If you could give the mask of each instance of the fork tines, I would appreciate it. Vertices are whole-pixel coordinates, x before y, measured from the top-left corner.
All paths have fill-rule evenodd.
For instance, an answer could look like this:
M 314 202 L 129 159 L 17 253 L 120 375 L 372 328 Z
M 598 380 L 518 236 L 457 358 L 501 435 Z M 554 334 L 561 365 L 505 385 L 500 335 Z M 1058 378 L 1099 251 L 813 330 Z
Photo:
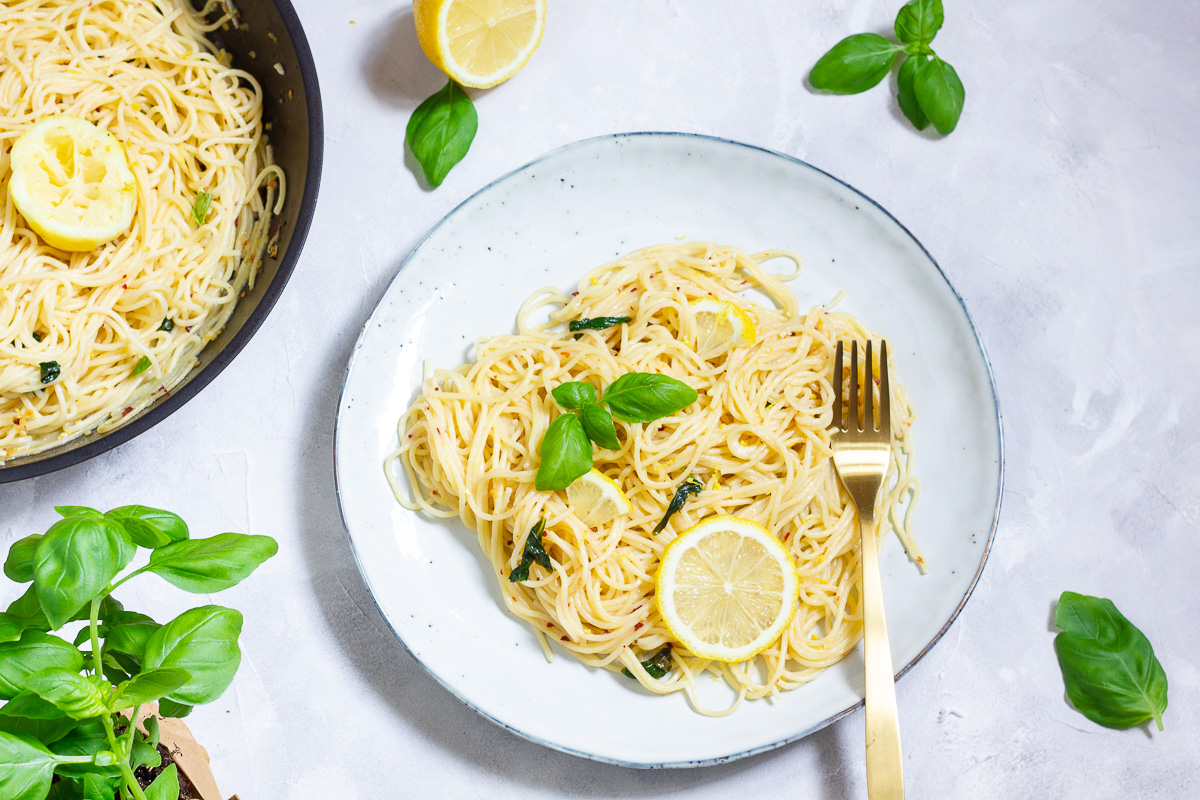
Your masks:
M 843 402 L 844 343 L 839 340 L 836 349 L 834 371 L 834 382 L 835 396 L 832 427 L 841 430 L 876 430 L 885 432 L 890 430 L 890 396 L 886 339 L 880 341 L 880 377 L 879 426 L 875 426 L 873 379 L 874 371 L 872 342 L 868 340 L 865 347 L 865 358 L 863 404 L 863 414 L 861 423 L 859 417 L 859 378 L 857 341 L 851 341 L 850 385 L 847 399 L 853 419 L 844 419 Z

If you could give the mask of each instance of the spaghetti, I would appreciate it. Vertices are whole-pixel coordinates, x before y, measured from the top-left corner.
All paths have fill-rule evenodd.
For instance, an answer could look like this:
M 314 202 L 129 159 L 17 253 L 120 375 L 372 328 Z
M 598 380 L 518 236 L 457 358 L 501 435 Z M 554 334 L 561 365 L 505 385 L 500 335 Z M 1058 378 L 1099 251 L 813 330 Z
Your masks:
M 829 427 L 832 416 L 834 352 L 837 340 L 873 336 L 853 316 L 821 305 L 803 313 L 784 283 L 800 275 L 799 258 L 782 251 L 750 254 L 704 242 L 649 247 L 591 271 L 571 295 L 551 287 L 538 290 L 520 308 L 517 333 L 478 340 L 475 363 L 429 373 L 399 425 L 399 445 L 385 468 L 400 504 L 439 517 L 459 517 L 476 531 L 511 612 L 588 665 L 627 671 L 652 693 L 686 691 L 697 711 L 727 714 L 743 702 L 797 687 L 846 655 L 862 637 L 857 513 L 832 470 Z M 641 662 L 660 665 L 673 642 L 654 605 L 654 581 L 662 551 L 677 533 L 716 513 L 757 521 L 781 540 L 795 559 L 802 587 L 797 613 L 780 640 L 750 661 L 728 664 L 702 660 L 675 645 L 654 674 Z M 535 491 L 539 443 L 557 410 L 550 389 L 567 381 L 584 381 L 604 387 L 628 372 L 662 373 L 695 387 L 700 398 L 685 410 L 652 423 L 618 423 L 621 450 L 595 449 L 595 466 L 622 487 L 632 503 L 632 511 L 593 531 L 568 508 L 564 493 Z M 900 383 L 891 382 L 893 448 L 880 525 L 894 530 L 922 572 L 926 566 L 911 532 L 911 513 L 919 486 L 912 474 L 911 409 Z M 749 346 L 697 352 L 698 326 L 692 300 L 712 298 L 734 304 L 757 320 L 757 341 Z M 526 533 L 543 515 L 551 570 L 533 569 L 527 582 L 514 583 L 506 578 L 519 561 Z M 738 695 L 728 710 L 705 710 L 697 695 L 697 679 L 707 672 L 723 678 Z M 690 474 L 705 484 L 703 490 L 674 515 L 660 535 L 653 532 L 680 484 Z M 628 315 L 629 323 L 576 336 L 565 329 L 571 319 Z M 764 271 L 762 262 L 781 257 L 794 261 L 795 269 L 781 276 Z M 412 499 L 401 489 L 396 461 L 406 474 Z M 755 304 L 743 293 L 754 289 L 772 306 Z
M 230 19 L 229 13 L 208 24 L 204 16 L 218 7 L 214 0 L 197 12 L 184 0 L 6 0 L 0 19 L 0 252 L 0 460 L 40 452 L 79 435 L 110 429 L 177 385 L 197 363 L 197 353 L 221 331 L 243 289 L 252 288 L 267 243 L 270 215 L 281 210 L 285 184 L 264 137 L 262 90 L 251 74 L 235 69 L 204 35 Z M 40 120 L 58 114 L 79 116 L 112 133 L 122 143 L 137 184 L 137 209 L 127 233 L 89 252 L 67 253 L 48 246 L 26 223 L 8 197 L 9 153 L 16 137 Z

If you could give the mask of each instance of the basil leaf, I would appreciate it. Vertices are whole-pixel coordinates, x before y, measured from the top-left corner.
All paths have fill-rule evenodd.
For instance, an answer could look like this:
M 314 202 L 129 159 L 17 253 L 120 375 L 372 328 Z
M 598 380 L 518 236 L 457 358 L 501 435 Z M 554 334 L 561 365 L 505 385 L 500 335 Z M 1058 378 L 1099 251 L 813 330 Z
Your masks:
M 639 663 L 653 679 L 661 679 L 670 671 L 673 665 L 671 654 L 671 645 L 668 644 L 648 659 Z M 623 668 L 622 673 L 628 677 L 636 678 L 628 668 Z
M 577 320 L 573 320 L 568 323 L 568 330 L 576 334 L 572 337 L 577 340 L 582 337 L 582 333 L 575 333 L 576 332 L 586 330 L 602 330 L 632 321 L 632 317 L 628 316 L 610 316 L 606 317 L 584 318 Z
M 14 620 L 25 630 L 34 629 L 32 630 L 49 631 L 51 626 L 37 599 L 35 586 L 30 585 L 21 597 L 11 603 L 5 612 L 10 619 Z
M 242 625 L 242 616 L 238 611 L 218 606 L 203 606 L 185 612 L 166 624 L 151 636 L 145 648 L 144 664 L 147 669 L 163 667 L 176 667 L 190 672 L 190 678 L 185 684 L 167 695 L 168 699 L 192 705 L 210 702 L 218 698 L 231 683 L 240 661 L 241 655 L 237 641 Z
M 171 332 L 173 329 L 175 324 L 172 318 L 166 317 L 162 322 L 160 326 L 159 330 L 165 332 Z
M 209 212 L 213 195 L 207 192 L 199 192 L 195 199 L 192 211 L 192 218 L 198 228 L 204 224 Z
M 57 763 L 53 755 L 44 745 L 29 737 L 17 734 L 0 732 L 0 796 L 8 800 L 42 800 L 50 790 L 54 769 Z
M 144 720 L 143 725 L 146 731 L 146 742 L 155 747 L 159 744 L 160 736 L 159 720 L 157 716 L 151 715 Z
M 462 87 L 451 79 L 444 88 L 436 92 L 420 104 L 413 113 L 407 125 L 406 140 L 411 151 L 421 166 L 427 182 L 433 187 L 439 186 L 449 172 L 467 153 L 477 130 L 477 115 L 471 100 Z
M 57 361 L 52 360 L 47 362 L 39 362 L 40 380 L 42 384 L 47 384 L 52 382 L 60 376 L 61 372 L 61 367 Z
M 124 776 L 105 776 L 92 773 L 87 773 L 82 776 L 82 800 L 112 800 L 124 784 Z
M 0 643 L 18 640 L 25 629 L 24 620 L 14 615 L 6 613 L 0 613 Z
M 626 373 L 607 388 L 601 403 L 608 405 L 614 416 L 628 422 L 651 422 L 679 411 L 696 401 L 698 397 L 696 390 L 676 379 L 663 375 L 651 373 Z
M 592 446 L 585 432 L 578 415 L 574 413 L 564 413 L 555 418 L 551 423 L 541 443 L 540 452 L 542 460 L 535 478 L 535 488 L 539 491 L 550 491 L 564 489 L 576 479 L 590 470 L 592 465 Z
M 157 776 L 154 780 L 145 790 L 146 800 L 178 800 L 180 789 L 177 774 L 177 767 L 173 762 Z
M 689 475 L 676 491 L 664 515 L 652 532 L 658 534 L 666 527 L 671 517 L 681 509 L 689 497 L 697 495 L 703 490 L 704 486 L 702 482 L 693 476 Z
M 58 637 L 35 630 L 26 630 L 18 641 L 0 644 L 0 699 L 9 700 L 26 689 L 26 681 L 30 675 L 50 668 L 59 667 L 76 672 L 82 670 L 84 658 L 77 649 Z
M 105 513 L 105 517 L 120 524 L 135 544 L 150 549 L 161 547 L 172 542 L 189 539 L 189 530 L 187 524 L 177 515 L 171 512 L 140 505 L 131 505 L 113 509 Z
M 140 659 L 143 655 L 146 644 L 150 638 L 161 626 L 150 617 L 134 612 L 121 611 L 106 618 L 100 632 L 103 637 L 106 650 L 130 655 Z
M 133 377 L 139 375 L 147 370 L 151 365 L 151 361 L 148 356 L 143 355 L 136 364 L 132 372 Z
M 17 583 L 24 583 L 32 581 L 34 577 L 34 555 L 38 544 L 43 537 L 39 533 L 20 539 L 10 547 L 8 555 L 3 567 L 3 571 L 6 576 Z
M 278 545 L 271 537 L 229 533 L 223 533 L 209 538 L 178 541 L 152 551 L 147 569 L 180 588 L 193 593 L 204 593 L 220 591 L 232 587 L 249 575 L 262 563 L 277 553 Z
M 620 445 L 611 413 L 607 410 L 597 405 L 591 405 L 583 408 L 580 414 L 581 422 L 585 433 L 589 439 L 601 447 L 610 450 L 620 450 Z
M 552 569 L 552 563 L 548 554 L 541 542 L 544 530 L 545 520 L 543 516 L 528 533 L 523 546 L 522 559 L 520 564 L 510 572 L 509 578 L 510 582 L 522 582 L 529 579 L 529 573 L 532 563 L 536 562 L 548 570 Z
M 102 516 L 102 512 L 90 507 L 82 506 L 55 506 L 54 510 L 64 518 L 74 516 Z
M 944 23 L 944 16 L 942 0 L 913 0 L 901 8 L 896 17 L 894 28 L 897 38 L 902 42 L 928 46 Z
M 182 718 L 191 713 L 193 706 L 181 703 L 177 703 L 165 698 L 158 701 L 159 716 L 166 718 Z
M 177 668 L 159 668 L 144 671 L 118 686 L 116 696 L 111 702 L 111 708 L 117 710 L 134 707 L 160 699 L 182 687 L 190 679 L 190 675 L 186 670 Z
M 902 111 L 912 124 L 919 130 L 924 130 L 929 124 L 929 119 L 921 109 L 916 97 L 914 87 L 914 79 L 917 69 L 928 59 L 924 55 L 914 55 L 905 59 L 899 70 L 897 81 L 898 90 L 897 97 L 898 103 Z
M 121 568 L 127 564 L 135 551 L 118 525 L 103 517 L 71 516 L 58 521 L 47 532 L 36 548 L 34 584 L 39 601 L 53 629 L 68 622 L 86 604 L 104 589 Z
M 1154 718 L 1159 730 L 1163 730 L 1162 716 L 1167 707 L 1167 677 L 1146 636 L 1123 616 L 1110 600 L 1063 591 L 1055 615 L 1055 624 L 1064 630 L 1055 637 L 1055 649 L 1069 699 L 1076 709 L 1093 721 L 1105 727 L 1123 729 Z
M 30 736 L 44 744 L 50 744 L 64 737 L 77 726 L 78 722 L 68 717 L 55 706 L 32 692 L 24 691 L 0 708 L 0 732 L 19 734 Z
M 810 72 L 809 80 L 814 89 L 842 94 L 853 94 L 862 92 L 880 83 L 889 71 L 897 53 L 904 49 L 877 34 L 863 33 L 847 37 L 839 42 L 818 60 Z
M 24 682 L 25 687 L 54 705 L 73 719 L 85 719 L 99 716 L 107 712 L 106 697 L 102 694 L 95 684 L 77 672 L 60 667 L 54 667 L 28 675 Z
M 596 403 L 597 399 L 597 393 L 595 387 L 585 382 L 568 382 L 555 387 L 552 391 L 553 396 L 560 406 L 566 409 L 577 410 Z
M 913 79 L 913 87 L 915 96 L 922 110 L 940 134 L 947 135 L 954 130 L 959 120 L 965 100 L 965 90 L 956 72 L 951 65 L 936 57 L 917 67 Z

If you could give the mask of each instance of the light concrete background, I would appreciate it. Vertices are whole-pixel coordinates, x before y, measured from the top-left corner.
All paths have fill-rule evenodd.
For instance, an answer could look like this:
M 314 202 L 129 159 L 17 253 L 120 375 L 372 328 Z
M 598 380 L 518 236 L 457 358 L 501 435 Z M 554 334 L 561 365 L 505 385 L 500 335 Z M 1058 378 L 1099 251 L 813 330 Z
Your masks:
M 949 2 L 936 49 L 958 69 L 968 95 L 960 128 L 946 140 L 916 133 L 901 117 L 887 87 L 854 97 L 817 96 L 805 86 L 807 71 L 824 50 L 850 32 L 888 31 L 900 2 L 627 0 L 553 2 L 542 47 L 517 79 L 475 96 L 481 127 L 470 153 L 436 192 L 421 188 L 406 163 L 403 131 L 412 108 L 445 81 L 421 56 L 405 0 L 295 0 L 315 54 L 325 103 L 326 163 L 316 219 L 297 271 L 275 311 L 244 353 L 189 405 L 132 443 L 68 471 L 0 487 L 0 539 L 3 545 L 51 524 L 54 504 L 151 504 L 180 512 L 202 536 L 228 529 L 268 534 L 281 541 L 281 553 L 250 580 L 219 598 L 246 612 L 243 667 L 231 691 L 190 719 L 226 792 L 252 798 L 503 798 L 647 796 L 841 798 L 866 797 L 860 713 L 788 747 L 723 766 L 672 772 L 624 770 L 545 750 L 486 722 L 427 677 L 389 633 L 357 574 L 340 520 L 333 484 L 332 437 L 339 384 L 357 331 L 403 258 L 435 222 L 481 185 L 563 143 L 620 130 L 682 130 L 728 137 L 798 156 L 857 186 L 895 214 L 935 255 L 971 311 L 991 355 L 1006 423 L 1007 485 L 995 548 L 975 594 L 948 634 L 898 685 L 910 798 L 1185 798 L 1199 795 L 1200 651 L 1195 553 L 1200 515 L 1200 332 L 1197 266 L 1200 261 L 1200 93 L 1200 9 L 1186 2 Z M 1097 727 L 1067 705 L 1052 647 L 1052 605 L 1064 589 L 1110 597 L 1151 639 L 1171 681 L 1165 733 Z M 128 585 L 127 605 L 178 611 L 194 599 L 148 579 Z M 652 734 L 652 720 L 630 720 L 630 736 Z M 0 601 L 16 596 L 10 583 L 0 585 Z

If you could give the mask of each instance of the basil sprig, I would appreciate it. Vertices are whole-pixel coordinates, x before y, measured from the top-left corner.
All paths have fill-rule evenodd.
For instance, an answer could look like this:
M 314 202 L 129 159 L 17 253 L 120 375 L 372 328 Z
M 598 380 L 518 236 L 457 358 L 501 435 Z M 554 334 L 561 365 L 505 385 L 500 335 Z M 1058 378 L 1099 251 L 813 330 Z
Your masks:
M 452 80 L 420 104 L 411 116 L 406 129 L 406 143 L 421 167 L 426 180 L 432 188 L 439 186 L 453 167 L 466 155 L 476 134 L 478 124 L 477 113 L 470 98 L 461 86 Z
M 180 794 L 174 767 L 169 766 L 143 791 L 134 775 L 138 767 L 160 768 L 157 720 L 150 716 L 141 732 L 120 712 L 158 701 L 158 716 L 184 716 L 194 704 L 213 701 L 229 687 L 240 661 L 241 613 L 212 604 L 190 609 L 162 626 L 149 616 L 125 610 L 111 595 L 116 588 L 137 575 L 154 572 L 185 591 L 206 595 L 233 586 L 275 553 L 278 545 L 269 537 L 227 533 L 204 539 L 191 539 L 185 521 L 169 512 L 135 504 L 105 512 L 82 506 L 57 506 L 62 517 L 43 534 L 29 535 L 13 544 L 4 563 L 4 575 L 30 587 L 0 615 L 0 798 L 19 800 L 132 797 L 165 800 Z M 55 633 L 62 625 L 84 621 L 72 643 Z M 139 550 L 149 551 L 149 564 L 125 571 Z
M 1062 629 L 1054 643 L 1068 697 L 1075 708 L 1091 720 L 1105 727 L 1124 729 L 1154 718 L 1159 730 L 1163 730 L 1162 716 L 1167 706 L 1167 677 L 1146 636 L 1123 616 L 1110 600 L 1067 591 L 1062 593 L 1055 614 L 1055 625 Z
M 628 422 L 651 422 L 679 411 L 696 401 L 698 394 L 694 389 L 671 377 L 652 373 L 626 373 L 611 384 L 600 399 L 593 385 L 582 382 L 567 382 L 551 390 L 555 399 L 566 411 L 551 422 L 540 447 L 542 461 L 535 479 L 535 488 L 540 491 L 553 491 L 565 488 L 592 468 L 592 442 L 606 449 L 615 450 L 620 448 L 612 416 Z
M 629 323 L 633 318 L 629 316 L 610 316 L 606 317 L 584 318 L 577 320 L 573 320 L 568 323 L 568 331 L 576 334 L 572 337 L 577 340 L 582 337 L 582 333 L 578 333 L 578 331 L 589 330 L 602 330 L 619 325 Z
M 548 571 L 552 568 L 551 561 L 547 552 L 542 544 L 542 539 L 546 519 L 542 517 L 529 532 L 524 542 L 521 563 L 510 572 L 509 578 L 510 582 L 522 582 L 528 580 L 531 565 L 535 562 Z
M 840 41 L 817 61 L 810 73 L 809 80 L 814 89 L 842 94 L 860 93 L 875 86 L 884 79 L 899 56 L 905 58 L 899 70 L 897 99 L 902 112 L 919 131 L 932 124 L 940 134 L 947 135 L 956 128 L 965 100 L 965 90 L 953 67 L 938 56 L 930 45 L 944 21 L 942 0 L 912 0 L 900 9 L 893 26 L 899 44 L 874 33 L 855 34 Z
M 682 509 L 688 498 L 699 494 L 704 488 L 703 483 L 696 477 L 689 475 L 676 491 L 664 515 L 654 529 L 655 534 L 659 533 L 664 530 L 672 516 Z

